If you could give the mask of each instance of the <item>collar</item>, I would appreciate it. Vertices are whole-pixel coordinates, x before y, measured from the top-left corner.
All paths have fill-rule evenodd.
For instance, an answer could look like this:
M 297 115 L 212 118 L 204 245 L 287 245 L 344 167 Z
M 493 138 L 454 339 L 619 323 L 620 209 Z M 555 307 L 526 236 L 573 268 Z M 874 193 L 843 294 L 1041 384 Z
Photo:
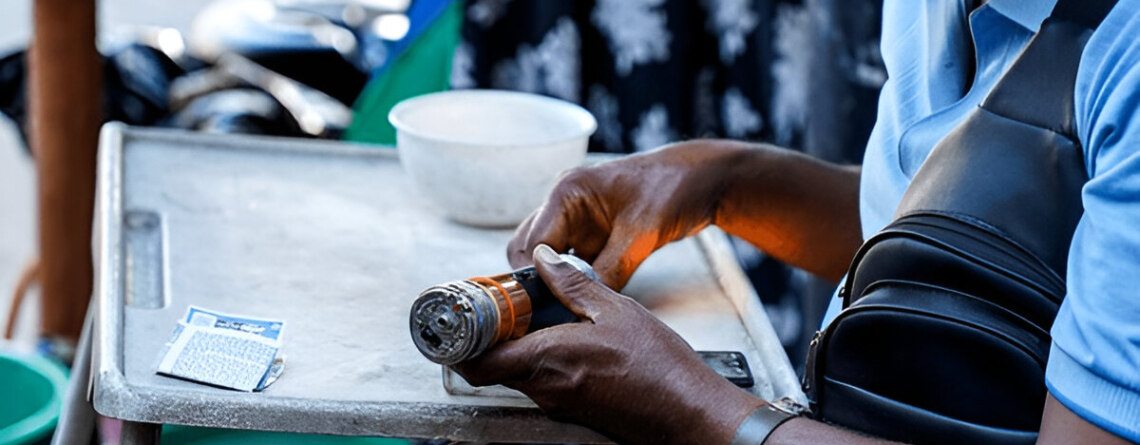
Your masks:
M 1035 32 L 1039 29 L 1040 25 L 1050 14 L 1057 0 L 988 0 L 985 5 L 990 7 L 996 11 L 1012 20 L 1031 32 Z

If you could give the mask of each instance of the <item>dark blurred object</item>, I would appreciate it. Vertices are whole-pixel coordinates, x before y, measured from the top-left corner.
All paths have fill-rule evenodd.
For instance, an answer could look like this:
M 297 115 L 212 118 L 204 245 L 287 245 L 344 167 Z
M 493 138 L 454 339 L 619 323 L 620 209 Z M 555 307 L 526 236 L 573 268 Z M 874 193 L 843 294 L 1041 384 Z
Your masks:
M 300 134 L 297 123 L 273 97 L 264 91 L 247 86 L 238 78 L 218 69 L 202 69 L 190 73 L 175 80 L 170 87 L 170 103 L 175 112 L 167 124 L 175 127 L 212 133 L 230 133 L 276 135 Z
M 194 98 L 172 118 L 172 124 L 177 127 L 210 133 L 262 134 L 271 135 L 294 134 L 300 131 L 295 120 L 287 113 L 273 97 L 261 90 L 250 88 L 234 88 L 207 92 Z
M 346 64 L 344 58 L 328 53 L 294 54 L 282 52 L 277 53 L 261 54 L 254 56 L 256 60 L 270 70 L 281 73 L 300 82 L 311 86 L 335 98 L 343 104 L 350 105 L 363 88 L 367 80 L 367 75 Z
M 138 43 L 131 43 L 104 56 L 103 108 L 105 121 L 119 121 L 135 125 L 154 125 L 169 114 L 168 90 L 173 79 L 184 74 L 183 69 L 160 50 Z
M 266 92 L 279 102 L 296 121 L 298 126 L 303 133 L 309 136 L 330 139 L 338 138 L 353 120 L 352 111 L 344 104 L 324 93 L 307 85 L 275 72 L 236 54 L 227 54 L 219 60 L 216 68 Z
M 14 122 L 24 143 L 24 149 L 30 153 L 30 148 L 28 144 L 27 124 L 28 114 L 26 102 L 27 88 L 26 80 L 27 67 L 26 52 L 21 50 L 0 58 L 0 111 Z
M 347 106 L 322 92 L 277 73 L 236 54 L 224 54 L 215 66 L 189 74 L 176 80 L 170 89 L 170 102 L 177 113 L 170 122 L 173 126 L 203 131 L 312 137 L 330 139 L 338 138 L 352 121 L 352 112 Z
M 237 133 L 337 139 L 352 120 L 352 112 L 343 102 L 321 91 L 236 54 L 226 53 L 219 55 L 213 66 L 188 55 L 181 36 L 176 30 L 147 27 L 113 33 L 102 45 L 103 86 L 102 121 L 117 121 L 140 126 L 167 126 L 218 133 Z M 0 59 L 0 111 L 16 122 L 27 148 L 27 68 L 25 51 L 18 51 Z M 273 60 L 296 59 L 288 63 L 309 67 L 314 76 L 323 76 L 318 83 L 339 85 L 345 73 L 327 72 L 324 66 L 305 49 L 293 54 L 288 48 L 279 48 Z
M 137 40 L 120 44 L 113 44 L 102 58 L 103 82 L 102 108 L 104 121 L 115 120 L 134 125 L 155 125 L 170 114 L 168 102 L 168 90 L 173 79 L 184 74 L 185 70 L 160 48 L 147 43 L 146 34 L 140 34 Z M 27 149 L 28 145 L 27 73 L 26 50 L 19 50 L 0 59 L 0 110 L 17 124 Z M 189 65 L 193 67 L 194 61 L 185 61 Z
M 191 46 L 197 55 L 207 60 L 217 60 L 225 54 L 237 54 L 275 72 L 316 89 L 335 98 L 344 104 L 351 104 L 360 93 L 373 70 L 387 62 L 386 41 L 398 40 L 407 29 L 405 12 L 410 0 L 366 0 L 331 2 L 284 0 L 227 0 L 214 2 L 199 14 L 194 23 L 190 35 Z

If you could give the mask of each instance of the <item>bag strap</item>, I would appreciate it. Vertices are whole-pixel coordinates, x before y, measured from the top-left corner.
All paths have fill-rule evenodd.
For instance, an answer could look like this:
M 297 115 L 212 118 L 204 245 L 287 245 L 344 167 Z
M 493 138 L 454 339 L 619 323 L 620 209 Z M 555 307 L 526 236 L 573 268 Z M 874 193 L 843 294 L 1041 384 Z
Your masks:
M 996 114 L 1053 131 L 1077 142 L 1074 118 L 1074 87 L 1081 57 L 1088 39 L 1115 5 L 1117 0 L 1058 0 L 1050 16 L 1046 19 L 1041 28 L 1016 61 L 982 103 L 981 107 Z
M 1064 20 L 1084 27 L 1090 30 L 1095 30 L 1115 5 L 1117 0 L 1082 0 L 1078 1 L 1070 0 L 1059 0 L 1050 16 L 1051 19 Z

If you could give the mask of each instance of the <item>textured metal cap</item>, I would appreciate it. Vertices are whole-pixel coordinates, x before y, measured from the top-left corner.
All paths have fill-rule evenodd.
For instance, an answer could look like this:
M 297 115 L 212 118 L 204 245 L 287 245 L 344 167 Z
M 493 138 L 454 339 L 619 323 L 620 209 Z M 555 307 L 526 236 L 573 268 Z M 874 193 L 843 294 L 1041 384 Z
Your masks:
M 410 330 L 413 341 L 421 353 L 430 360 L 440 364 L 449 365 L 461 362 L 486 350 L 494 338 L 499 321 L 498 309 L 493 298 L 481 287 L 468 281 L 454 281 L 425 289 L 413 304 L 410 314 Z

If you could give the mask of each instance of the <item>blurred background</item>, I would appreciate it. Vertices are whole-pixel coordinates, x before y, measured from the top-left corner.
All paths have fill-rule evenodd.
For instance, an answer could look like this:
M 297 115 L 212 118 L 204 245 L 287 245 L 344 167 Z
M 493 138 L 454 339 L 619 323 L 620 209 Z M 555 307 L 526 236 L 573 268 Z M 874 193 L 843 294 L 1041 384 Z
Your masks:
M 693 137 L 722 137 L 777 144 L 837 162 L 859 163 L 874 118 L 878 91 L 886 77 L 877 49 L 881 2 L 824 0 L 369 0 L 344 1 L 250 0 L 206 1 L 104 0 L 97 2 L 97 40 L 102 70 L 102 120 L 219 133 L 240 133 L 344 140 L 386 147 L 395 141 L 386 117 L 389 108 L 403 98 L 450 88 L 488 88 L 524 90 L 582 104 L 598 118 L 600 128 L 589 143 L 592 152 L 630 153 Z M 0 10 L 0 134 L 0 309 L 6 312 L 24 266 L 37 256 L 36 168 L 27 143 L 27 48 L 32 31 L 33 0 L 6 0 Z M 739 242 L 738 255 L 762 297 L 793 363 L 798 364 L 834 287 L 769 259 Z M 31 347 L 39 334 L 40 302 L 34 285 L 15 322 L 17 345 Z M 57 333 L 65 337 L 79 330 L 70 326 Z
M 592 152 L 631 153 L 694 137 L 722 137 L 782 145 L 836 162 L 859 162 L 873 122 L 879 89 L 886 78 L 878 52 L 880 2 L 824 0 L 362 0 L 187 0 L 173 1 L 105 0 L 97 2 L 97 39 L 101 68 L 101 120 L 201 131 L 347 140 L 390 147 L 395 139 L 385 115 L 401 99 L 449 88 L 491 88 L 530 91 L 583 105 L 597 117 L 598 129 L 591 141 Z M 32 152 L 27 147 L 27 45 L 32 33 L 33 0 L 6 0 L 0 13 L 0 109 L 6 117 L 0 126 L 0 310 L 6 310 L 23 269 L 36 255 L 36 180 Z M 831 285 L 789 268 L 738 242 L 740 257 L 765 304 L 793 363 L 799 362 L 833 289 Z M 31 345 L 38 333 L 40 302 L 33 285 L 16 322 L 18 345 Z M 73 315 L 64 326 L 47 329 L 65 337 L 79 331 Z
M 27 261 L 33 257 L 37 245 L 36 236 L 35 167 L 32 160 L 25 152 L 25 144 L 16 123 L 7 118 L 0 118 L 0 311 L 6 314 L 19 276 Z M 153 25 L 188 31 L 196 13 L 208 4 L 209 0 L 186 0 L 157 2 L 142 0 L 104 0 L 99 3 L 98 25 L 102 31 L 128 26 Z M 32 7 L 35 0 L 5 0 L 0 7 L 0 55 L 9 55 L 25 49 L 32 34 Z M 38 325 L 39 298 L 27 298 L 17 324 L 16 338 L 20 347 L 27 349 L 34 341 Z M 0 76 L 0 91 L 8 91 L 14 86 L 7 82 L 9 73 Z
M 82 110 L 100 110 L 99 120 L 209 132 L 343 140 L 391 150 L 395 133 L 387 121 L 388 109 L 404 98 L 451 88 L 519 89 L 580 104 L 595 115 L 600 126 L 589 143 L 593 152 L 631 153 L 690 138 L 719 137 L 777 144 L 835 162 L 859 163 L 874 118 L 879 88 L 887 78 L 878 51 L 881 1 L 865 0 L 163 0 L 46 1 L 4 0 L 0 8 L 0 169 L 0 323 L 4 323 L 19 284 L 31 284 L 13 319 L 14 342 L 0 341 L 0 349 L 32 350 L 67 362 L 90 295 L 89 227 L 93 180 L 81 175 L 93 172 L 95 119 L 75 133 L 69 125 L 92 113 L 72 112 L 71 103 L 82 104 L 84 81 L 101 92 L 101 99 Z M 737 241 L 737 255 L 761 297 L 793 365 L 801 366 L 808 342 L 834 289 L 832 285 L 785 266 Z M 96 3 L 98 62 L 60 53 L 42 55 L 57 76 L 44 96 L 52 104 L 39 129 L 28 126 L 29 81 L 27 51 L 33 32 L 33 8 L 69 8 Z M 42 139 L 33 151 L 27 141 L 37 135 Z M 73 29 L 56 26 L 64 38 Z M 43 240 L 57 243 L 41 252 Z
M 0 119 L 0 290 L 0 305 L 6 313 L 17 280 L 25 261 L 32 257 L 35 247 L 34 166 L 23 150 L 23 143 L 14 123 L 8 119 Z M 5 54 L 25 45 L 31 33 L 31 0 L 15 0 L 5 4 L 0 19 L 0 48 Z M 34 328 L 34 323 L 22 322 L 22 326 L 28 326 L 21 333 Z

